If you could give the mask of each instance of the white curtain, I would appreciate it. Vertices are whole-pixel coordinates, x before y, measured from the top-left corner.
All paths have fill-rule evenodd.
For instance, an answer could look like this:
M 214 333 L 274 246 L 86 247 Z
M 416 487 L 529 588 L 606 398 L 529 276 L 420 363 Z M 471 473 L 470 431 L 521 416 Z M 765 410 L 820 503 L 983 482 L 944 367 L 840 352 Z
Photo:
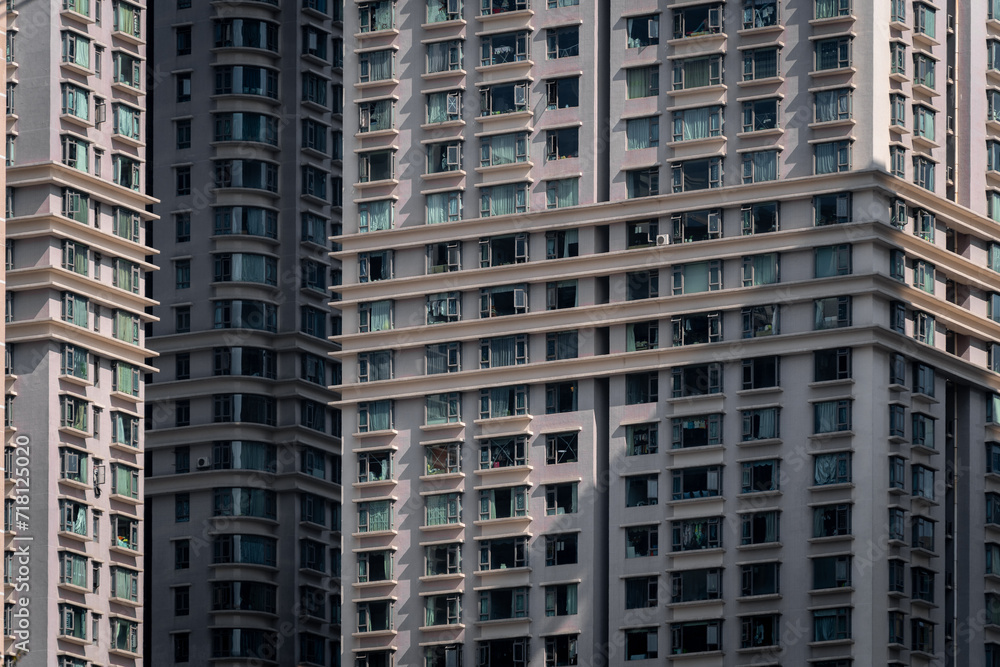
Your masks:
M 836 154 L 837 146 L 835 142 L 825 143 L 816 145 L 815 149 L 816 165 L 816 174 L 834 173 L 837 169 L 837 159 Z
M 690 88 L 710 85 L 710 58 L 702 58 L 684 62 L 684 88 Z
M 816 0 L 816 12 L 815 16 L 817 19 L 834 17 L 838 15 L 838 0 Z
M 392 305 L 390 301 L 379 301 L 371 304 L 371 331 L 385 331 L 391 329 L 391 319 Z
M 753 285 L 762 285 L 777 283 L 777 256 L 773 254 L 767 254 L 752 257 L 754 276 Z
M 710 133 L 709 125 L 710 111 L 710 107 L 702 107 L 704 108 L 692 109 L 683 112 L 683 140 L 704 138 L 708 137 Z
M 759 418 L 759 424 L 758 437 L 762 439 L 769 438 L 773 438 L 777 436 L 777 411 L 774 409 L 766 409 L 758 412 Z
M 828 402 L 818 403 L 814 405 L 815 412 L 816 428 L 817 433 L 832 432 L 836 427 L 837 422 L 836 417 L 837 403 L 832 401 Z
M 650 146 L 651 129 L 653 118 L 648 117 L 626 120 L 626 127 L 627 150 L 646 148 Z
M 517 134 L 503 134 L 490 137 L 489 142 L 491 159 L 489 164 L 496 165 L 513 164 L 516 160 L 516 152 Z
M 512 414 L 512 408 L 510 400 L 510 391 L 508 387 L 490 388 L 490 417 L 497 417 L 508 416 Z
M 516 336 L 505 336 L 490 339 L 490 357 L 491 367 L 500 366 L 508 366 L 516 364 Z
M 512 214 L 516 212 L 516 185 L 503 185 L 501 186 L 494 186 L 489 189 L 490 203 L 490 211 L 493 216 Z
M 569 206 L 573 206 L 578 204 L 578 179 L 573 178 L 569 179 L 561 179 L 554 182 L 554 203 L 555 207 L 559 208 Z
M 427 120 L 428 123 L 436 123 L 448 121 L 448 92 L 442 93 L 436 93 L 428 95 Z
M 391 229 L 392 223 L 392 202 L 388 200 L 384 201 L 369 202 L 367 211 L 368 215 L 368 231 L 379 231 Z
M 440 42 L 427 45 L 427 69 L 428 73 L 442 72 L 448 70 L 449 58 L 449 42 Z
M 761 151 L 753 153 L 754 173 L 754 182 L 772 181 L 777 179 L 777 151 Z
M 393 53 L 390 49 L 384 51 L 369 52 L 368 56 L 369 70 L 369 80 L 374 81 L 392 79 L 392 63 Z
M 626 71 L 627 95 L 628 99 L 634 99 L 648 96 L 652 88 L 653 78 L 657 71 L 655 67 L 640 67 L 638 68 L 631 68 Z
M 375 431 L 391 429 L 390 408 L 389 401 L 377 401 L 369 405 L 369 430 Z

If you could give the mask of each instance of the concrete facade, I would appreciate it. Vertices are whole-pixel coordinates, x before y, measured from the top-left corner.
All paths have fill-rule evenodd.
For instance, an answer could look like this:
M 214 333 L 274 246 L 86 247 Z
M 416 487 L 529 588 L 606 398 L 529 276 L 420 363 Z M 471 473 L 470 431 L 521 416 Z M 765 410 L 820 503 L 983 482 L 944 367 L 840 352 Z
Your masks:
M 5 442 L 5 657 L 26 665 L 73 667 L 95 664 L 141 665 L 144 550 L 142 422 L 145 374 L 153 370 L 144 335 L 153 302 L 146 294 L 146 274 L 154 269 L 146 232 L 153 215 L 145 210 L 154 200 L 145 194 L 146 26 L 144 4 L 77 2 L 7 2 L 6 124 L 7 128 Z
M 163 278 L 152 285 L 160 321 L 151 329 L 160 369 L 149 389 L 147 518 L 159 528 L 148 542 L 156 575 L 147 593 L 155 601 L 145 645 L 147 653 L 163 664 L 329 664 L 339 650 L 340 411 L 328 408 L 329 386 L 339 382 L 339 364 L 328 355 L 336 347 L 328 337 L 339 332 L 339 318 L 329 304 L 330 286 L 339 282 L 337 264 L 328 256 L 340 226 L 341 3 L 318 0 L 291 3 L 273 1 L 160 3 L 152 10 L 157 39 L 151 55 L 159 77 L 152 133 L 157 148 L 151 171 L 163 221 L 156 238 Z
M 346 12 L 344 34 L 356 34 L 356 49 L 344 58 L 349 113 L 359 112 L 359 131 L 347 140 L 345 214 L 342 348 L 345 476 L 354 486 L 344 519 L 344 665 L 624 664 L 761 665 L 998 665 L 998 653 L 996 452 L 1000 267 L 994 158 L 985 156 L 997 114 L 985 118 L 997 65 L 981 49 L 994 47 L 1000 8 L 971 3 L 713 2 L 398 2 L 359 3 L 359 19 Z

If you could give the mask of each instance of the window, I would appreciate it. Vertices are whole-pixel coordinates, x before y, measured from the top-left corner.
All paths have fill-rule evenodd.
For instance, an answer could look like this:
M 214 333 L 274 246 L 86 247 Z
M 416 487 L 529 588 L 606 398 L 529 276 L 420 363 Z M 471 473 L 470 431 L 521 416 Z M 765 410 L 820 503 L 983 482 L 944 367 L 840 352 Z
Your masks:
M 913 338 L 920 342 L 933 346 L 934 344 L 934 336 L 936 324 L 933 316 L 927 313 L 918 311 L 914 313 L 914 325 Z
M 528 161 L 528 153 L 527 132 L 483 136 L 480 141 L 480 167 L 488 167 Z
M 461 295 L 457 292 L 447 292 L 428 295 L 426 303 L 427 323 L 432 324 L 452 322 L 461 320 Z M 376 314 L 373 309 L 373 319 Z M 373 328 L 372 330 L 386 330 Z M 384 316 L 380 319 L 384 321 Z M 387 328 L 391 328 L 391 324 Z
M 748 29 L 765 27 L 777 25 L 778 21 L 778 4 L 777 0 L 743 0 L 743 28 Z
M 780 47 L 768 47 L 747 50 L 743 50 L 743 81 L 760 80 L 779 76 L 779 67 L 778 63 Z
M 659 93 L 659 65 L 651 65 L 653 66 L 635 67 L 629 68 L 625 70 L 626 78 L 626 95 L 627 99 L 635 99 L 647 97 L 656 97 Z
M 358 218 L 359 232 L 364 233 L 391 229 L 393 225 L 395 207 L 393 200 L 381 200 L 379 201 L 371 201 L 360 204 L 358 208 Z
M 546 131 L 546 160 L 554 160 L 579 157 L 579 128 L 574 127 Z
M 426 44 L 426 70 L 428 74 L 451 71 L 458 71 L 464 69 L 463 40 L 448 40 L 446 41 L 434 42 Z
M 849 535 L 851 531 L 851 504 L 836 504 L 834 505 L 825 505 L 814 508 L 814 522 L 813 538 Z
M 831 297 L 814 300 L 814 330 L 821 330 L 851 326 L 852 319 L 851 317 L 852 303 L 850 295 L 840 297 Z
M 375 150 L 359 154 L 359 166 L 358 177 L 360 183 L 376 182 L 394 179 L 395 150 Z
M 836 141 L 814 144 L 815 158 L 815 174 L 822 174 L 842 172 L 850 170 L 851 166 L 851 142 L 847 140 Z
M 678 265 L 673 266 L 672 279 L 672 294 L 676 295 L 698 293 L 708 291 L 714 291 L 722 289 L 722 263 L 719 259 L 710 261 Z
M 675 520 L 671 522 L 672 540 L 672 548 L 673 552 L 696 550 L 718 548 L 722 548 L 722 534 L 721 530 L 722 520 L 718 517 L 681 520 Z
M 62 148 L 62 163 L 85 173 L 89 172 L 89 161 L 88 152 L 90 145 L 86 140 L 80 139 L 67 135 L 61 136 Z
M 176 55 L 187 55 L 191 54 L 192 46 L 192 35 L 191 26 L 183 26 L 175 28 L 176 42 Z
M 713 158 L 689 160 L 671 163 L 672 181 L 672 191 L 675 193 L 722 187 L 722 163 L 721 158 L 713 157 Z
M 936 61 L 926 55 L 918 53 L 914 55 L 913 59 L 914 65 L 914 85 L 921 85 L 933 89 L 935 88 L 935 71 Z
M 527 286 L 522 284 L 506 285 L 482 288 L 480 290 L 480 318 L 487 318 L 504 316 L 528 312 L 528 295 Z
M 677 111 L 673 112 L 673 123 L 672 140 L 676 142 L 720 136 L 722 131 L 723 119 L 721 106 L 711 106 Z
M 835 349 L 818 351 L 814 353 L 814 382 L 820 382 L 851 378 L 851 361 L 850 348 Z
M 672 86 L 673 90 L 682 90 L 722 84 L 723 66 L 722 56 L 714 55 L 710 56 L 675 60 L 673 64 L 673 81 Z M 626 72 L 631 73 L 633 69 Z
M 780 462 L 776 459 L 742 462 L 741 467 L 741 493 L 754 493 L 779 490 L 780 476 L 779 472 Z
M 721 484 L 722 470 L 717 466 L 675 469 L 672 473 L 672 495 L 671 499 L 675 501 L 696 498 L 701 498 L 718 496 L 721 492 L 722 482 Z M 656 504 L 656 476 L 649 476 L 646 480 L 651 481 L 652 501 L 644 504 Z M 633 480 L 643 480 L 642 476 L 627 478 L 626 483 L 627 501 L 630 493 L 634 488 L 630 485 Z M 640 493 L 640 501 L 642 488 L 636 490 Z M 626 506 L 634 506 L 627 502 Z
M 577 491 L 578 483 L 574 482 L 573 483 L 553 484 L 545 485 L 545 499 L 546 515 L 556 515 L 576 513 L 578 511 L 577 506 Z
M 379 301 L 359 304 L 359 331 L 363 333 L 370 332 L 391 330 L 393 326 L 393 302 L 389 300 Z M 305 310 L 303 316 L 303 326 L 309 325 L 314 331 L 325 334 L 325 331 L 320 332 L 319 329 L 311 326 L 316 323 L 311 310 L 309 321 L 305 320 Z M 322 329 L 323 320 L 319 318 L 318 323 Z
M 625 399 L 627 405 L 632 405 L 646 403 L 655 403 L 658 399 L 658 372 L 653 371 L 649 372 L 627 374 L 625 378 Z
M 771 543 L 779 541 L 780 512 L 776 511 L 767 511 L 741 515 L 741 544 L 745 545 Z
M 673 368 L 671 372 L 672 376 L 672 397 L 674 398 L 721 393 L 722 389 L 722 365 L 718 363 L 710 363 Z
M 480 217 L 488 217 L 528 212 L 528 183 L 515 183 L 513 184 L 492 186 L 480 188 Z
M 917 209 L 913 210 L 914 230 L 914 235 L 922 239 L 934 243 L 936 222 L 935 221 L 935 215 L 923 209 Z
M 359 82 L 364 83 L 393 80 L 395 74 L 395 54 L 394 50 L 384 50 L 364 52 L 359 55 L 358 65 L 359 75 Z
M 507 33 L 484 35 L 481 39 L 481 55 L 480 66 L 486 66 L 525 61 L 529 59 L 530 34 L 527 30 Z
M 430 425 L 437 424 L 457 423 L 461 421 L 461 406 L 460 395 L 457 391 L 452 393 L 436 394 L 426 396 L 426 424 Z
M 674 9 L 673 18 L 673 38 L 678 39 L 709 34 L 715 34 L 721 32 L 723 23 L 723 7 L 719 4 L 680 8 Z
M 890 94 L 891 125 L 902 128 L 906 127 L 906 98 L 903 94 Z
M 425 498 L 425 526 L 456 524 L 462 523 L 461 493 L 447 493 L 427 496 Z
M 447 444 L 428 446 L 425 451 L 426 475 L 445 474 L 452 474 L 461 472 L 461 449 L 458 443 L 447 443 Z
M 527 465 L 526 440 L 523 436 L 508 438 L 492 438 L 484 441 L 480 448 L 480 469 L 485 469 L 522 466 Z
M 918 186 L 928 190 L 933 191 L 935 186 L 935 170 L 936 164 L 928 158 L 923 156 L 913 156 L 914 179 L 913 182 Z
M 914 515 L 912 525 L 912 540 L 911 545 L 913 548 L 924 549 L 928 551 L 934 551 L 934 521 L 924 517 Z
M 931 141 L 935 141 L 935 119 L 936 111 L 923 105 L 914 104 L 913 108 L 914 136 L 925 138 Z
M 741 627 L 741 648 L 769 647 L 778 645 L 781 622 L 781 614 L 768 614 L 740 617 Z
M 578 533 L 568 533 L 564 534 L 545 535 L 546 566 L 552 566 L 568 564 L 576 564 L 578 561 Z
M 578 584 L 565 584 L 546 586 L 544 587 L 545 597 L 545 612 L 546 616 L 558 616 L 573 615 L 577 614 Z
M 742 229 L 743 235 L 750 235 L 773 232 L 778 230 L 778 202 L 742 206 L 741 210 L 742 218 Z
M 675 316 L 671 318 L 672 336 L 672 346 L 679 346 L 717 342 L 722 340 L 721 319 L 721 313 L 708 313 L 704 314 L 681 316 Z
M 721 414 L 711 414 L 681 418 L 673 418 L 672 423 L 672 449 L 717 445 L 721 444 Z
M 546 465 L 552 465 L 576 462 L 578 461 L 578 433 L 546 434 Z
M 553 332 L 546 334 L 546 361 L 577 358 L 578 352 L 578 332 L 574 330 L 562 332 Z
M 890 173 L 894 176 L 901 178 L 905 178 L 905 147 L 894 145 L 890 147 Z
M 526 385 L 514 385 L 510 386 L 485 389 L 480 390 L 480 419 L 495 418 L 527 414 L 528 389 Z
M 823 226 L 833 224 L 843 224 L 851 221 L 852 215 L 852 202 L 850 193 L 839 193 L 827 195 L 819 195 L 813 198 L 813 206 L 815 214 L 815 226 Z
M 547 59 L 554 59 L 570 57 L 579 55 L 579 26 L 564 27 L 546 30 Z
M 927 415 L 915 412 L 912 416 L 912 436 L 911 441 L 912 445 L 925 447 L 929 449 L 935 449 L 935 419 Z
M 851 608 L 832 608 L 813 611 L 813 641 L 819 642 L 850 639 L 852 635 L 851 630 Z
M 655 575 L 648 577 L 639 577 L 629 578 L 625 580 L 626 601 L 625 606 L 626 609 L 643 609 L 658 606 L 658 579 Z M 678 577 L 682 575 L 674 573 L 673 577 Z
M 838 452 L 827 454 L 819 454 L 814 456 L 814 484 L 818 486 L 823 485 L 849 483 L 852 478 L 852 454 L 848 452 Z
M 779 127 L 779 111 L 780 99 L 768 99 L 747 101 L 742 103 L 742 131 L 746 133 L 775 129 Z
M 548 209 L 558 208 L 579 205 L 579 178 L 572 178 L 546 181 L 546 200 Z
M 547 109 L 558 109 L 575 107 L 579 107 L 579 77 L 568 77 L 566 78 L 551 79 L 546 81 L 546 91 Z
M 429 345 L 426 349 L 426 374 L 432 374 L 457 372 L 461 369 L 460 356 L 460 352 L 461 348 L 459 343 L 443 343 L 441 344 Z
M 433 23 L 458 20 L 462 17 L 462 0 L 427 0 L 427 23 Z
M 393 429 L 393 402 L 390 400 L 382 400 L 359 403 L 358 411 L 358 429 L 360 433 L 388 430 Z
M 659 167 L 651 167 L 645 169 L 631 170 L 625 171 L 627 198 L 631 199 L 650 196 L 654 196 L 659 194 Z
M 625 507 L 632 507 L 649 506 L 658 504 L 658 475 L 654 474 L 650 475 L 636 475 L 625 477 L 626 500 Z M 677 473 L 675 470 L 675 487 Z
M 815 248 L 815 278 L 831 277 L 850 274 L 852 269 L 852 248 L 850 244 L 842 244 L 833 246 L 824 246 Z
M 528 111 L 528 93 L 530 84 L 526 82 L 515 82 L 513 83 L 494 84 L 480 89 L 480 101 L 481 105 L 480 116 L 489 116 Z
M 780 357 L 773 356 L 746 359 L 742 361 L 743 375 L 743 390 L 771 388 L 779 386 L 779 367 Z
M 658 322 L 654 320 L 653 321 L 632 323 L 626 324 L 626 351 L 638 351 L 654 349 L 658 348 Z
M 383 251 L 364 252 L 358 254 L 359 283 L 364 283 L 390 279 L 393 277 L 393 250 L 381 250 Z
M 634 526 L 626 528 L 626 558 L 650 557 L 658 555 L 658 525 L 649 525 L 647 526 Z
M 814 433 L 820 434 L 847 431 L 851 430 L 851 412 L 852 402 L 848 399 L 814 402 Z
M 630 119 L 626 119 L 626 150 L 635 150 L 659 146 L 659 118 L 656 116 L 642 118 Z
M 480 505 L 479 520 L 483 521 L 487 520 L 528 516 L 528 487 L 523 486 L 479 490 Z
M 84 35 L 69 31 L 63 31 L 61 34 L 62 46 L 62 61 L 82 68 L 86 70 L 90 70 L 90 54 L 91 40 Z M 8 61 L 12 61 L 12 48 L 13 38 L 11 38 L 8 48 Z
M 646 424 L 630 425 L 626 427 L 626 456 L 632 456 L 654 454 L 658 452 L 658 424 L 652 423 Z
M 779 253 L 769 253 L 767 254 L 744 257 L 742 261 L 742 282 L 744 287 L 767 285 L 779 282 Z
M 888 533 L 889 539 L 901 542 L 905 541 L 905 509 L 894 507 L 889 509 L 888 524 Z
M 906 322 L 906 309 L 904 303 L 897 301 L 892 301 L 890 304 L 890 328 L 894 331 L 901 334 L 905 334 Z
M 650 15 L 628 18 L 626 23 L 627 27 L 627 48 L 640 48 L 652 45 L 659 44 L 659 14 Z

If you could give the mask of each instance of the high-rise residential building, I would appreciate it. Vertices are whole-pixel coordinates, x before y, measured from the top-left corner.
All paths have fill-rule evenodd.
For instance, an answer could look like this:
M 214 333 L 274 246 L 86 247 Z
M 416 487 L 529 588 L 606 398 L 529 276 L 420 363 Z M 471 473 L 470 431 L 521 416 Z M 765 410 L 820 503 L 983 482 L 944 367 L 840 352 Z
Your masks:
M 349 125 L 344 170 L 346 207 L 341 296 L 345 478 L 350 484 L 344 520 L 344 664 L 358 667 L 619 664 L 1000 665 L 1000 53 L 1000 2 L 751 0 L 661 3 L 654 0 L 387 0 L 359 3 L 344 15 L 344 34 L 356 36 L 345 62 Z
M 26 666 L 143 665 L 140 647 L 145 552 L 142 547 L 143 385 L 152 352 L 146 348 L 145 327 L 152 319 L 145 287 L 151 251 L 146 244 L 152 199 L 145 194 L 146 29 L 144 4 L 115 0 L 7 0 L 6 5 L 6 272 L 5 423 L 4 656 Z
M 147 519 L 156 526 L 147 544 L 155 577 L 149 578 L 146 652 L 160 664 L 221 664 L 328 665 L 339 652 L 340 423 L 328 387 L 340 382 L 330 336 L 339 333 L 339 317 L 330 306 L 330 286 L 340 281 L 329 238 L 340 233 L 342 2 L 335 0 L 208 2 L 158 2 L 151 10 L 156 35 L 150 62 L 157 75 L 151 134 L 156 147 L 151 167 L 160 223 L 155 240 L 161 272 L 152 289 L 159 321 L 152 326 L 151 346 L 159 353 L 158 372 L 148 388 Z

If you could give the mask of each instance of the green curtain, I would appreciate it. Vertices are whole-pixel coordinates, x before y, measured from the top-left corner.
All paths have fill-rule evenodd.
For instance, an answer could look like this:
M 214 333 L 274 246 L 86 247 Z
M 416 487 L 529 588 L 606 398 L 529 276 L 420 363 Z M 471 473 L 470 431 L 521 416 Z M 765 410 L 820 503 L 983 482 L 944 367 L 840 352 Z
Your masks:
M 117 391 L 135 396 L 138 392 L 138 388 L 134 381 L 135 373 L 135 367 L 118 361 L 116 368 L 116 383 Z
M 114 493 L 132 497 L 136 497 L 136 490 L 132 488 L 132 473 L 129 468 L 122 466 L 115 466 L 114 489 Z
M 127 33 L 134 36 L 138 36 L 138 30 L 136 30 L 136 11 L 134 7 L 124 2 L 116 2 L 115 23 L 115 29 L 119 31 Z
M 87 559 L 83 557 L 72 554 L 66 554 L 71 562 L 71 566 L 70 583 L 77 586 L 83 587 L 87 587 L 87 575 L 86 571 Z
M 79 36 L 70 36 L 69 39 L 75 40 L 75 54 L 74 63 L 81 66 L 90 69 L 90 43 L 86 38 Z
M 130 572 L 121 568 L 117 568 L 114 573 L 113 586 L 113 596 L 122 599 L 132 599 L 132 579 Z

